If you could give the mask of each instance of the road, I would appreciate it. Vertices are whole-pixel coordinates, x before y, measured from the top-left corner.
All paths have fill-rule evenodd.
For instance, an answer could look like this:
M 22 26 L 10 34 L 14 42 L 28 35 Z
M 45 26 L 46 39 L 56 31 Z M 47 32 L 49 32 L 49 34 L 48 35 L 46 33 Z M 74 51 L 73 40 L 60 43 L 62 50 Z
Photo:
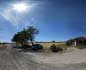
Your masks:
M 25 55 L 24 55 L 17 51 L 17 49 L 8 47 L 6 48 L 0 48 L 0 70 L 86 70 L 86 63 L 75 64 L 65 65 L 61 67 L 50 66 L 50 65 L 45 64 L 41 64 L 37 63 L 30 59 L 33 57 L 28 56 L 28 57 Z

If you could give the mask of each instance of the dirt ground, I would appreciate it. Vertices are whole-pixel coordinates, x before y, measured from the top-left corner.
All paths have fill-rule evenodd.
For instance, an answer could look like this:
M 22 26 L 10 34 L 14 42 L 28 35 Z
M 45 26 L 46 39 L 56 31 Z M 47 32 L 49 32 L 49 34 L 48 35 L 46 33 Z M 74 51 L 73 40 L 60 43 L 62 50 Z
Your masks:
M 85 63 L 86 63 L 86 49 L 81 49 L 83 50 L 72 48 L 68 49 L 66 52 L 60 53 L 44 53 L 40 52 L 42 53 L 36 52 L 28 52 L 24 53 L 24 54 L 32 56 L 33 60 L 39 63 L 43 63 L 54 66 L 62 66 L 72 64 Z
M 12 45 L 8 45 L 8 47 L 5 48 L 0 48 L 0 70 L 86 70 L 86 62 L 85 61 L 86 58 L 85 57 L 86 57 L 85 53 L 86 53 L 86 50 L 78 51 L 77 52 L 72 52 L 72 53 L 64 53 L 64 54 L 51 54 L 49 55 L 49 54 L 47 54 L 46 55 L 42 53 L 31 53 L 31 52 L 23 53 L 23 52 L 18 52 L 18 50 L 16 48 L 12 48 Z M 59 60 L 63 60 L 62 62 L 65 63 L 67 61 L 68 64 L 62 65 L 60 64 L 61 63 L 61 61 L 59 61 Z M 70 63 L 70 60 L 71 62 L 74 62 L 75 60 L 78 59 L 78 61 L 80 61 L 80 62 L 77 62 L 72 64 Z M 76 57 L 76 59 L 71 61 L 72 58 L 75 58 Z M 71 56 L 69 56 L 71 54 Z M 56 59 L 56 57 L 58 58 Z M 79 60 L 78 58 L 80 58 Z M 64 58 L 65 60 L 63 60 Z M 59 60 L 56 60 L 59 59 Z M 83 63 L 82 60 L 83 60 Z M 82 58 L 82 57 L 84 57 Z M 68 60 L 68 59 L 70 59 Z M 42 60 L 44 60 L 42 61 Z M 52 63 L 54 63 L 52 64 Z M 79 56 L 80 56 L 80 57 Z M 43 58 L 44 57 L 44 58 Z M 68 58 L 67 58 L 68 57 Z M 66 58 L 67 58 L 67 59 Z M 71 59 L 70 58 L 71 58 Z M 51 60 L 52 60 L 52 61 Z M 80 61 L 81 60 L 81 61 Z M 59 61 L 59 62 L 58 61 Z M 56 63 L 55 62 L 56 62 Z M 54 64 L 55 63 L 55 64 Z M 60 65 L 59 64 L 60 64 Z

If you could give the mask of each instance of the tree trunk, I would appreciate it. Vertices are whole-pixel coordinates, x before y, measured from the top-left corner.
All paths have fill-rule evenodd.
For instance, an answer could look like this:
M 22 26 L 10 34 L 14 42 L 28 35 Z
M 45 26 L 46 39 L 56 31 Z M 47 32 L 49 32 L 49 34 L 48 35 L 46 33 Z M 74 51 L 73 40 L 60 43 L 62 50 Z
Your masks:
M 34 44 L 32 38 L 31 41 L 32 47 Z
M 18 42 L 16 42 L 16 46 L 18 47 Z

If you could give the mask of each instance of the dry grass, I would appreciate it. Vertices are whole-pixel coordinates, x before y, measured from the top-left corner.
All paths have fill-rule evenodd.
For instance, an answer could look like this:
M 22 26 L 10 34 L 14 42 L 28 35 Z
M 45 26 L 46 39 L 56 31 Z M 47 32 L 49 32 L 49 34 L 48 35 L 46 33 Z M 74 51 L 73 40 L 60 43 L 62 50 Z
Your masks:
M 44 49 L 44 51 L 46 54 L 51 53 L 51 49 L 50 48 L 52 44 L 54 44 L 63 48 L 64 50 L 64 52 L 67 48 L 67 47 L 65 43 L 60 43 L 56 42 L 54 43 L 50 42 L 47 42 L 43 43 L 37 43 L 43 45 Z
M 40 42 L 42 43 L 38 43 L 36 44 L 40 44 L 44 46 L 44 48 L 50 47 L 52 44 L 58 45 L 62 44 L 66 44 L 64 42 L 60 43 L 62 42 L 54 42 L 56 43 L 50 42 Z
M 0 48 L 5 48 L 8 47 L 4 44 L 0 44 Z

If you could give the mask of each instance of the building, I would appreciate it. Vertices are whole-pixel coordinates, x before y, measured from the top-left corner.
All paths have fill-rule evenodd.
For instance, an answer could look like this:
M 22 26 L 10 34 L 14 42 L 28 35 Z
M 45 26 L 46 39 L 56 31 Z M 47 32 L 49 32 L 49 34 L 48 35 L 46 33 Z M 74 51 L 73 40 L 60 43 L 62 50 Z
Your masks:
M 86 37 L 76 37 L 78 38 L 71 39 L 66 42 L 67 45 L 73 46 L 86 45 Z

